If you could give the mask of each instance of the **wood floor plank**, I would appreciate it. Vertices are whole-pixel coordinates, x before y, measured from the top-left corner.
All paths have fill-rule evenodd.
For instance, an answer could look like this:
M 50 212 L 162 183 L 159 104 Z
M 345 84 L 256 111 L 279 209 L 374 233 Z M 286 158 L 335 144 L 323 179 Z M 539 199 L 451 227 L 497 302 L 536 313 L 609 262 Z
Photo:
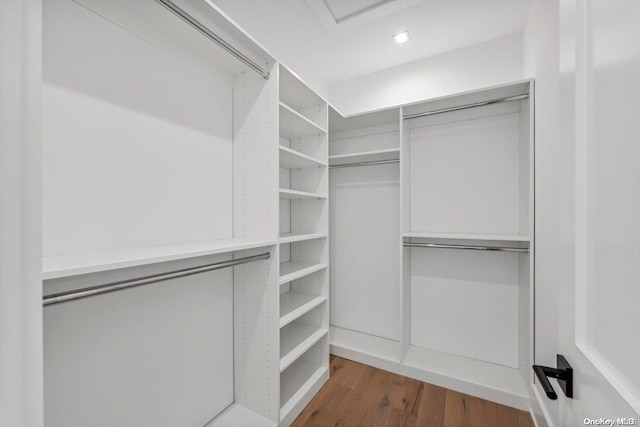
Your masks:
M 508 407 L 451 390 L 415 380 L 332 355 L 330 368 L 331 376 L 329 380 L 294 422 L 291 426 L 298 427 L 435 427 L 533 427 L 533 421 L 527 412 Z
M 363 370 L 359 386 L 348 401 L 348 409 L 342 413 L 337 413 L 335 418 L 327 419 L 327 425 L 344 426 L 352 426 L 359 425 L 365 417 L 374 401 L 375 391 L 379 386 L 384 377 L 385 372 L 368 366 L 369 369 Z M 332 424 L 329 422 L 336 421 Z
M 427 383 L 422 383 L 416 403 L 412 412 L 416 417 L 416 424 L 419 426 L 444 427 L 446 395 L 447 389 Z

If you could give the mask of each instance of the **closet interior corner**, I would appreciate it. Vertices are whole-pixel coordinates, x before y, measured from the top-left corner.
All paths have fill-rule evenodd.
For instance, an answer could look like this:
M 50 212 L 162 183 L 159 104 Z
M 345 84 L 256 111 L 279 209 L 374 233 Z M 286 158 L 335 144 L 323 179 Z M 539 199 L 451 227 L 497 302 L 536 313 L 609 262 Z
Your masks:
M 115 426 L 127 419 L 129 425 L 163 427 L 180 425 L 268 427 L 290 425 L 329 379 L 329 353 L 520 409 L 526 406 L 533 350 L 532 313 L 534 245 L 533 194 L 533 82 L 529 80 L 345 117 L 233 22 L 212 2 L 184 0 L 44 0 L 43 162 L 44 396 L 47 427 Z

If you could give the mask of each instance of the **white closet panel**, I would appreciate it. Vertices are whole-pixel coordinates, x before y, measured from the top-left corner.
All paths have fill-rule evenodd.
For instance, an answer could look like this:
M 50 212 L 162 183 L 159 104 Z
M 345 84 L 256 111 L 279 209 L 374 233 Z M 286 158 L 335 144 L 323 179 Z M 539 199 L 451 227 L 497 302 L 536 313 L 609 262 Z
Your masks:
M 44 87 L 43 160 L 44 256 L 111 250 L 229 238 L 233 237 L 233 202 L 232 90 L 214 75 L 129 32 L 120 26 L 69 0 L 50 0 L 45 3 L 44 30 Z
M 234 401 L 233 314 L 233 273 L 231 269 L 223 269 L 47 307 L 44 311 L 45 363 L 45 417 L 47 427 L 110 427 L 122 425 L 145 427 L 203 426 Z
M 331 274 L 331 325 L 394 340 L 400 341 L 400 305 L 398 287 L 400 260 L 398 253 L 398 244 L 400 240 L 399 185 L 399 173 L 397 164 L 335 169 L 330 174 L 330 216 L 332 269 Z
M 419 248 L 411 251 L 411 345 L 422 347 L 515 368 L 519 368 L 519 254 L 508 253 Z
M 417 232 L 509 234 L 520 234 L 520 182 L 519 157 L 520 153 L 519 134 L 520 120 L 518 112 L 468 120 L 429 125 L 421 120 L 410 128 L 411 150 L 411 217 L 410 231 Z

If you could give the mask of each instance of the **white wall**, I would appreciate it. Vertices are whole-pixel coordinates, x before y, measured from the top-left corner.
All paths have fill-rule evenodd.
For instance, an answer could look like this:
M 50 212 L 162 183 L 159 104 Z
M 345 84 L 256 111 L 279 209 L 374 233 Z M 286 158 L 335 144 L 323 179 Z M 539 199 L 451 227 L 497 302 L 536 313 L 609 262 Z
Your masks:
M 329 86 L 329 101 L 342 113 L 346 115 L 385 108 L 497 85 L 522 79 L 522 35 L 518 33 L 406 64 L 344 81 Z
M 535 226 L 536 257 L 535 274 L 536 285 L 535 298 L 535 363 L 554 367 L 558 346 L 558 268 L 559 257 L 557 250 L 559 246 L 558 212 L 558 179 L 560 168 L 557 155 L 559 140 L 559 9 L 558 0 L 537 0 L 532 3 L 530 14 L 523 33 L 523 61 L 524 77 L 535 77 L 535 162 L 536 166 L 535 213 L 536 217 Z M 557 401 L 548 400 L 537 385 L 541 397 L 540 403 L 552 422 L 557 419 Z
M 42 394 L 42 319 L 40 186 L 41 182 L 40 160 L 41 74 L 41 2 L 36 0 L 1 0 L 0 5 L 0 262 L 0 426 L 39 427 L 43 425 Z

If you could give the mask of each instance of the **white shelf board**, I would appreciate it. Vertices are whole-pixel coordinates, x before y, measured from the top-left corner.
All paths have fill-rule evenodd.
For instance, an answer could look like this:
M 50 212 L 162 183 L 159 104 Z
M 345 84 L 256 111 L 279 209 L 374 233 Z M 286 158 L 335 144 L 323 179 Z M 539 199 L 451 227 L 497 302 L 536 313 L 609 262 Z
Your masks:
M 328 368 L 321 366 L 320 362 L 311 362 L 299 360 L 287 369 L 281 375 L 281 401 L 283 404 L 280 411 L 282 420 L 288 417 L 290 412 L 309 394 L 314 394 L 315 389 L 319 389 L 321 385 L 328 379 Z
M 312 90 L 292 72 L 284 66 L 280 65 L 280 100 L 287 104 L 299 109 L 319 105 L 325 104 L 324 100 Z
M 300 278 L 320 270 L 327 268 L 327 264 L 319 263 L 314 263 L 295 261 L 288 261 L 280 264 L 280 271 L 279 284 L 281 285 Z
M 392 372 L 399 373 L 402 354 L 400 342 L 334 326 L 331 326 L 329 331 L 330 343 L 330 353 L 342 357 Z
M 279 148 L 280 167 L 287 169 L 294 169 L 316 167 L 326 167 L 326 164 L 317 159 L 281 145 Z
M 280 106 L 279 110 L 280 114 L 280 135 L 288 139 L 292 139 L 315 135 L 326 134 L 327 131 L 292 108 L 280 101 Z
M 296 190 L 284 189 L 279 189 L 280 199 L 298 200 L 311 199 L 326 199 L 328 196 L 316 193 L 305 192 Z
M 207 424 L 205 427 L 235 427 L 239 426 L 248 427 L 275 427 L 276 423 L 238 404 L 233 404 Z
M 400 155 L 400 148 L 388 149 L 348 154 L 329 156 L 329 164 L 333 166 L 336 165 L 374 161 L 393 160 L 398 160 Z
M 529 242 L 530 240 L 529 236 L 505 234 L 486 234 L 464 233 L 449 233 L 427 232 L 404 232 L 402 237 L 411 238 L 424 238 L 426 239 L 431 238 L 444 239 L 467 240 L 499 241 L 525 242 Z
M 289 291 L 280 295 L 280 327 L 282 328 L 309 311 L 327 301 L 327 297 L 293 291 Z
M 402 373 L 407 376 L 437 385 L 521 409 L 526 409 L 529 397 L 520 370 L 504 366 L 411 345 L 408 350 L 403 363 Z
M 205 241 L 182 244 L 99 252 L 43 257 L 43 280 L 46 280 L 118 269 L 147 265 L 157 263 L 232 252 L 241 250 L 257 248 L 274 245 L 278 242 L 274 240 L 230 239 L 223 239 L 219 240 Z
M 302 234 L 297 234 L 285 233 L 280 235 L 279 242 L 281 244 L 283 244 L 296 242 L 325 238 L 328 236 L 325 234 L 316 233 Z
M 327 335 L 327 329 L 316 326 L 295 322 L 292 322 L 281 329 L 280 334 L 280 373 L 288 367 L 317 342 Z

